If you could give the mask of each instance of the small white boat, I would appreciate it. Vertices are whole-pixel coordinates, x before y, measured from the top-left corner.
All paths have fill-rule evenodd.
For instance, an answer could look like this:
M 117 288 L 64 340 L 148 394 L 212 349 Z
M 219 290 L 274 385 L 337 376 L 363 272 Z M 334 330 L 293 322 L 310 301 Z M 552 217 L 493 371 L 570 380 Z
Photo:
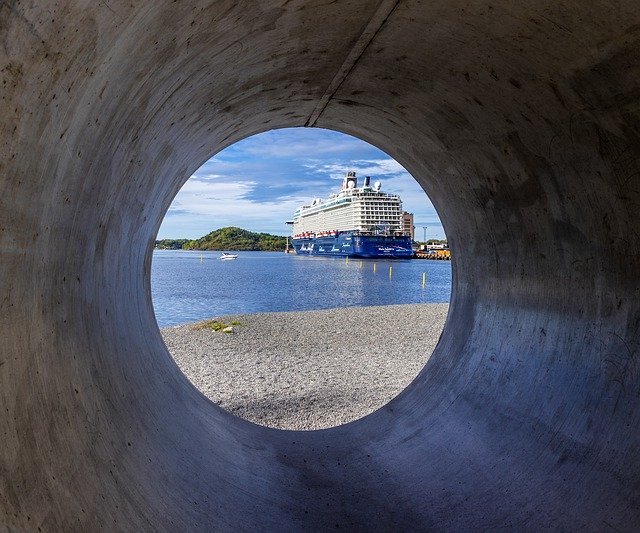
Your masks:
M 222 252 L 222 255 L 218 258 L 221 260 L 234 260 L 238 258 L 238 255 L 236 254 L 232 254 L 224 252 Z

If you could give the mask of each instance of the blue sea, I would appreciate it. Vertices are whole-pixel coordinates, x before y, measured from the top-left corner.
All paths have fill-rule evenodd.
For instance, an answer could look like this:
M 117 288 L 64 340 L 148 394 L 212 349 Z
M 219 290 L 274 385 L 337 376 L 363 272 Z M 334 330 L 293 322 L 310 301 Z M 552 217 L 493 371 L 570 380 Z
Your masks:
M 450 301 L 451 283 L 451 262 L 426 260 L 369 260 L 300 256 L 278 252 L 233 252 L 239 255 L 238 260 L 220 261 L 220 252 L 156 250 L 153 255 L 151 274 L 152 295 L 157 321 L 161 328 L 196 321 L 223 315 L 278 311 L 295 311 L 341 307 L 417 303 L 446 303 Z M 426 286 L 422 285 L 422 274 L 426 272 Z

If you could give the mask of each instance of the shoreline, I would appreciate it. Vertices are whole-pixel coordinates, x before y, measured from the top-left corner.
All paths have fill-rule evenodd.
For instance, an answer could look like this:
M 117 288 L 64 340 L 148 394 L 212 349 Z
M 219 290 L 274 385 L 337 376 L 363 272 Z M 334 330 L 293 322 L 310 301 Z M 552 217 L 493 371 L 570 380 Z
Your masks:
M 234 332 L 226 333 L 199 326 L 202 322 L 162 328 L 161 332 L 168 349 L 183 372 L 205 396 L 231 413 L 259 424 L 284 429 L 309 430 L 336 426 L 362 417 L 381 407 L 403 390 L 416 376 L 429 358 L 440 336 L 450 304 L 427 303 L 329 309 L 324 310 L 275 312 L 219 316 L 215 318 L 225 326 L 232 326 Z

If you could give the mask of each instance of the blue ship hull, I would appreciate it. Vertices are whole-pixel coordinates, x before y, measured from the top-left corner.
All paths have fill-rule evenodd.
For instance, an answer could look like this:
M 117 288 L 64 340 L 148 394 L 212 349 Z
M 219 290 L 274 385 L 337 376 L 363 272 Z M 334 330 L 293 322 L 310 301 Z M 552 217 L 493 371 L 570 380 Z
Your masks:
M 318 255 L 372 258 L 382 257 L 389 258 L 411 258 L 413 254 L 410 236 L 404 236 L 355 235 L 347 232 L 334 236 L 312 237 L 292 239 L 292 244 L 297 254 L 304 255 Z

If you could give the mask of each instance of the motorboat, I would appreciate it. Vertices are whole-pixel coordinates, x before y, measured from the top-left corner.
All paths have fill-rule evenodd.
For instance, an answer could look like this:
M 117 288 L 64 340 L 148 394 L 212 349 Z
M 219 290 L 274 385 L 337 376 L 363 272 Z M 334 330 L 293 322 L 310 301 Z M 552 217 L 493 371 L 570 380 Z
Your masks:
M 238 255 L 236 254 L 232 254 L 224 252 L 222 252 L 222 255 L 218 258 L 221 260 L 234 260 L 238 258 Z

